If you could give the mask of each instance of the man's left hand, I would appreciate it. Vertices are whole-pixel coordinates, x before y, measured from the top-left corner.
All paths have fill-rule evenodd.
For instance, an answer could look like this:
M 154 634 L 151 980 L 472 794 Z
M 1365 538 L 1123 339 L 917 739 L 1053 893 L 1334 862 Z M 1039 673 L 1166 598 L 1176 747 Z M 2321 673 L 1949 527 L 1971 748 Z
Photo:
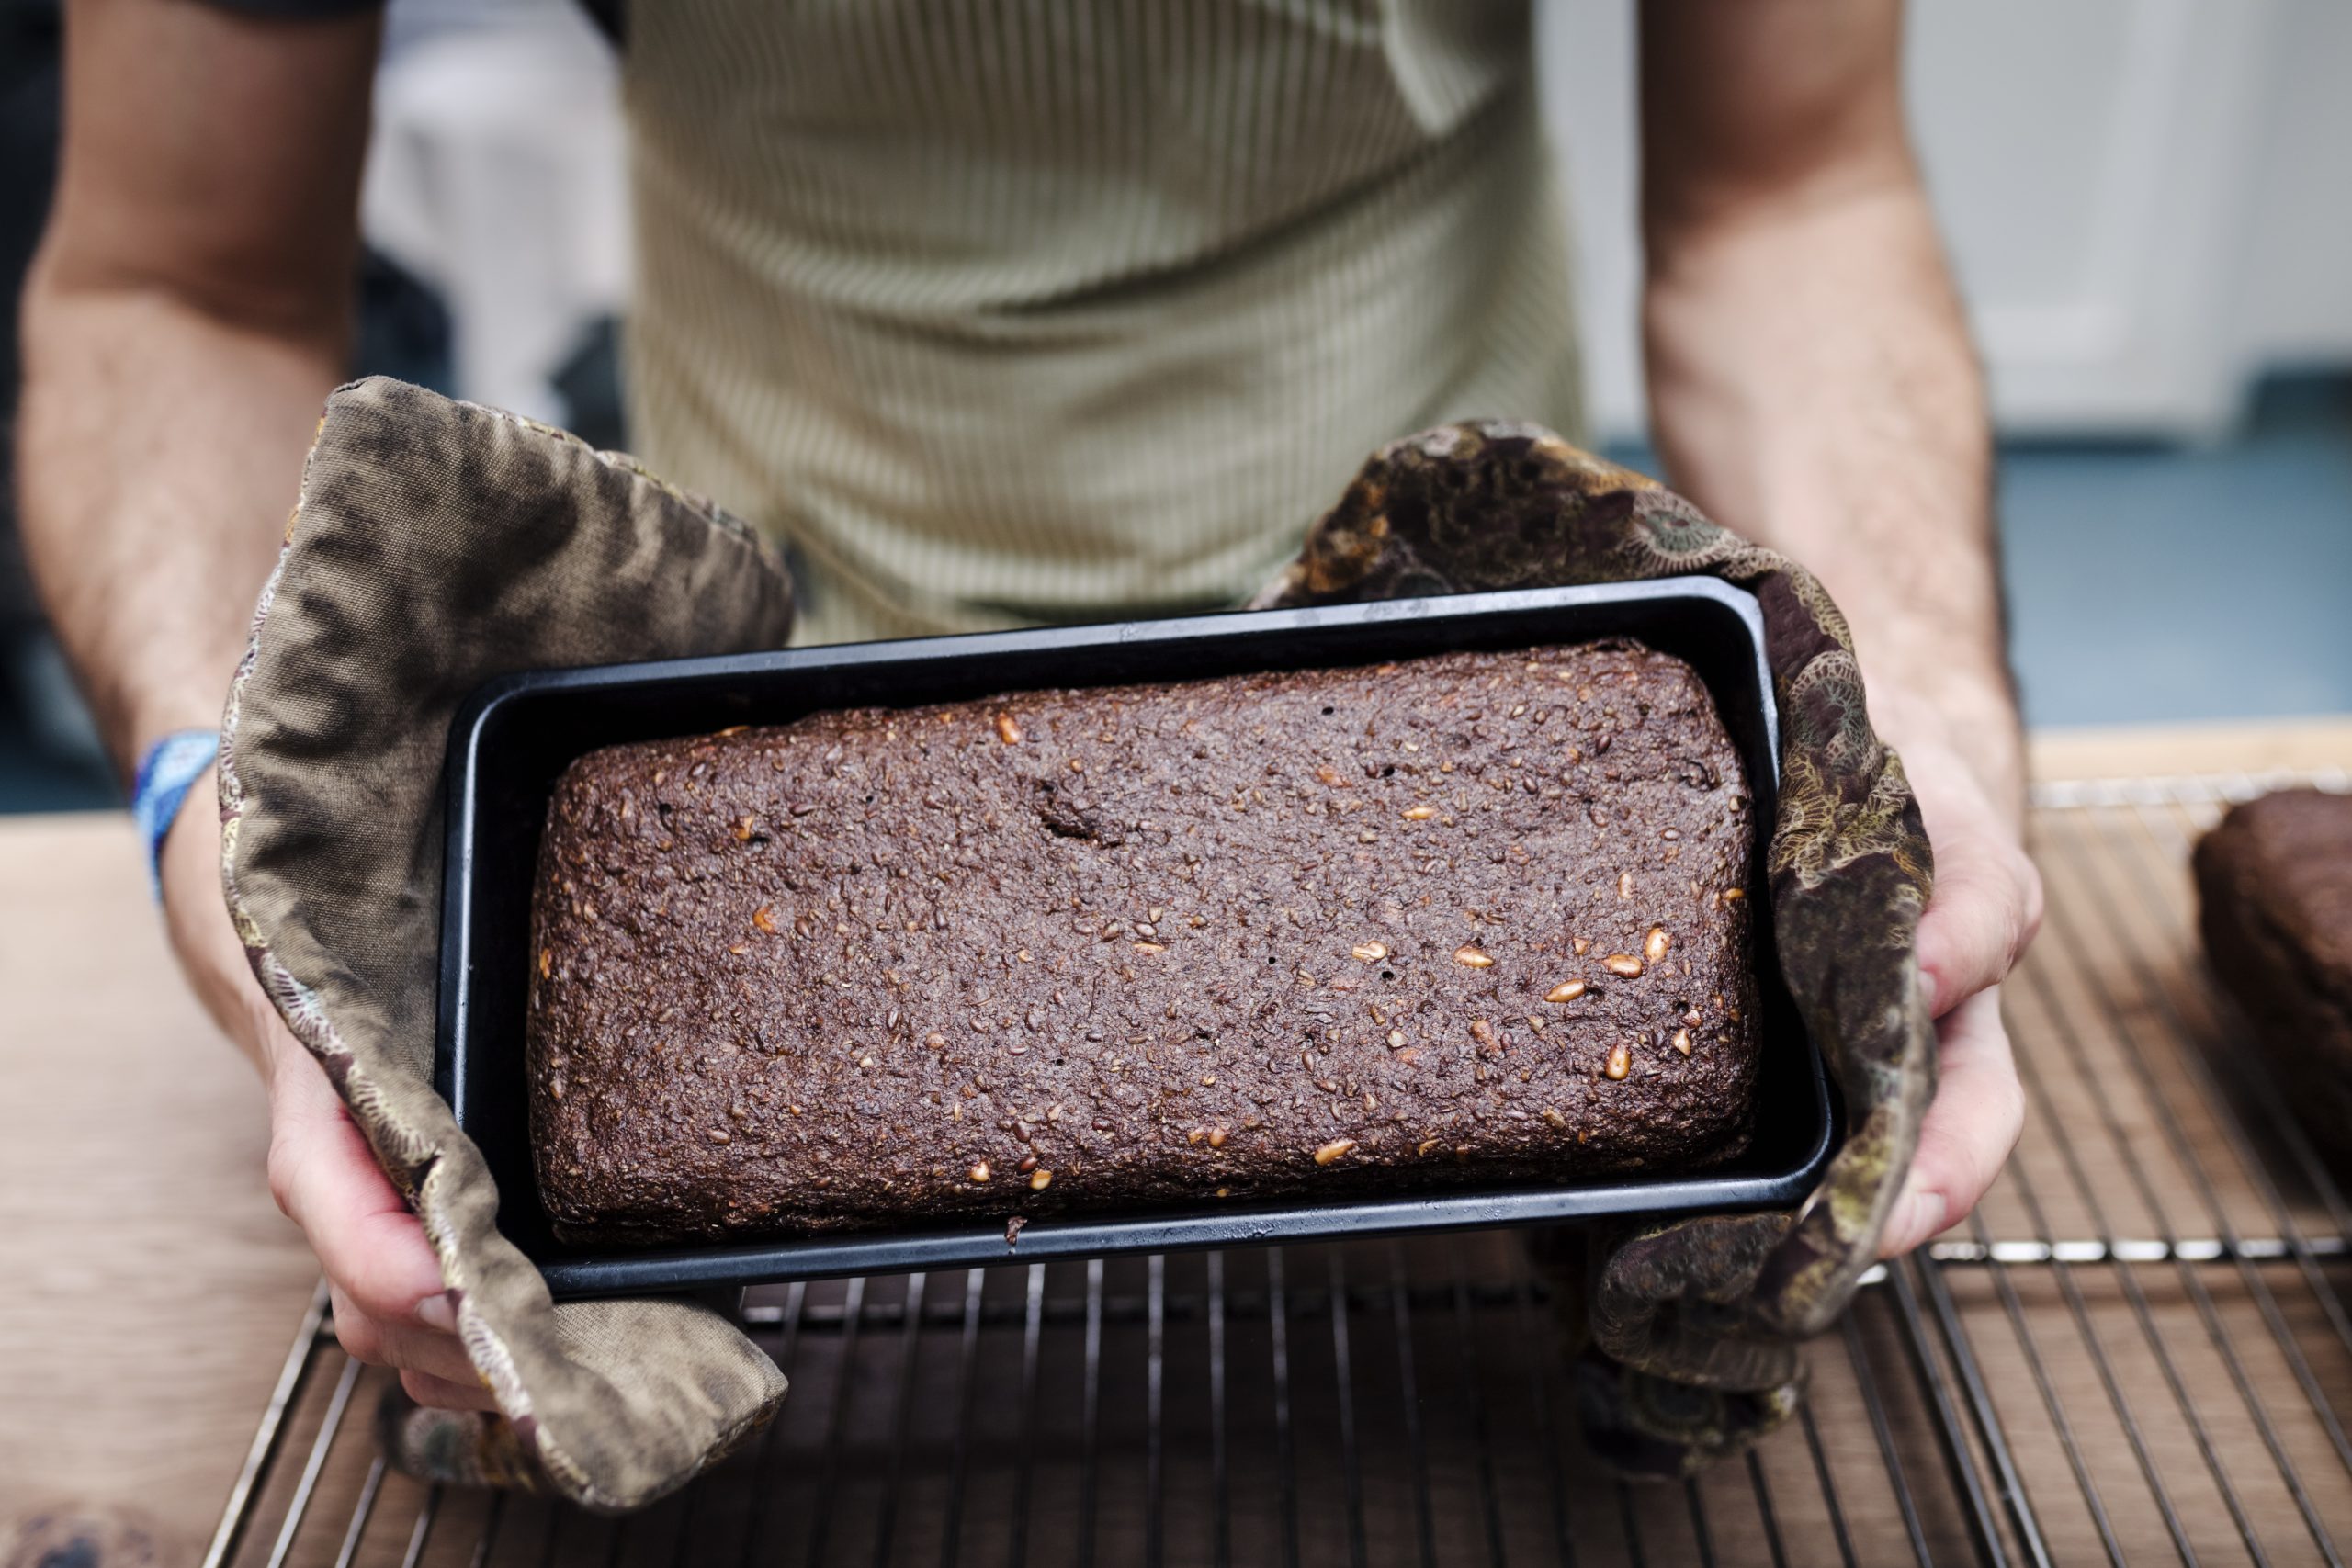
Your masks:
M 1917 929 L 1917 950 L 1921 979 L 1939 1032 L 1939 1082 L 1912 1167 L 1882 1235 L 1880 1256 L 1890 1258 L 1909 1251 L 1971 1212 L 1990 1188 L 2021 1133 L 2025 1103 L 1999 1006 L 1999 986 L 2038 931 L 2044 904 L 2041 880 L 2017 829 L 1943 724 L 1932 718 L 1889 739 L 1896 745 L 1922 813 L 1935 857 L 1935 891 Z

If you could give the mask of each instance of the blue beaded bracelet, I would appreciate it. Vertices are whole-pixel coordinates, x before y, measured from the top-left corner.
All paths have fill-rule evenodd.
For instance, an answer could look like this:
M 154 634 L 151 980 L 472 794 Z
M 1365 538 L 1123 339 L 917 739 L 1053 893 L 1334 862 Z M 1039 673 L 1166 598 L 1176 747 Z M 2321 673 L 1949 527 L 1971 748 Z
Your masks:
M 136 773 L 131 791 L 130 810 L 146 849 L 153 892 L 160 903 L 162 896 L 160 867 L 163 845 L 192 785 L 215 761 L 220 748 L 220 733 L 210 729 L 186 729 L 164 735 L 148 749 Z

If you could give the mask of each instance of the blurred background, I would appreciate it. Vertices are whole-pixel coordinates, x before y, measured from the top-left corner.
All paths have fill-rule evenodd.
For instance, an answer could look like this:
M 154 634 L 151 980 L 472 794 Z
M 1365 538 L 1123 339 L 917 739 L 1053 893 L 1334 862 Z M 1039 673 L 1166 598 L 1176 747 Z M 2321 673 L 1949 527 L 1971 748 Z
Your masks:
M 2002 448 L 2000 502 L 2019 673 L 2030 724 L 2062 727 L 2352 713 L 2352 6 L 2330 0 L 1913 0 L 1907 66 L 1916 133 L 1990 374 Z M 391 0 L 363 214 L 369 246 L 356 364 L 571 426 L 601 445 L 622 445 L 614 324 L 628 292 L 628 219 L 613 57 L 571 0 Z M 1647 467 L 1635 319 L 1633 0 L 1552 0 L 1541 7 L 1544 69 L 1576 213 L 1594 435 L 1619 459 Z M 26 581 L 0 489 L 0 812 L 102 807 L 119 798 Z M 47 202 L 58 105 L 56 0 L 0 0 L 0 288 L 11 300 Z M 14 414 L 14 310 L 0 321 L 0 428 Z

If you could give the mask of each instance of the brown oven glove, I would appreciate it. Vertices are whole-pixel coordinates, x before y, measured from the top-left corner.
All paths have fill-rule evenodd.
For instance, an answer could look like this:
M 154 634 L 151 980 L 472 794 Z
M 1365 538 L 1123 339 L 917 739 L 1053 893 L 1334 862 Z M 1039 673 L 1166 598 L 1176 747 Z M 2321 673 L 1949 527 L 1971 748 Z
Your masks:
M 792 622 L 788 580 L 776 556 L 741 524 L 613 455 L 534 423 L 379 378 L 344 388 L 328 401 L 288 535 L 226 708 L 220 768 L 225 892 L 257 977 L 295 1036 L 322 1063 L 390 1178 L 422 1220 L 455 1302 L 458 1333 L 503 1418 L 417 1416 L 387 1423 L 396 1459 L 432 1478 L 535 1484 L 602 1511 L 637 1507 L 680 1485 L 775 1413 L 786 1385 L 772 1360 L 719 1314 L 680 1300 L 552 1301 L 537 1269 L 496 1228 L 499 1196 L 478 1148 L 458 1129 L 433 1081 L 443 843 L 443 762 L 452 716 L 476 687 L 506 671 L 780 647 Z
M 1875 1258 L 1877 1240 L 1912 1157 L 1936 1078 L 1935 1034 L 1920 992 L 1912 941 L 1933 881 L 1929 847 L 1898 758 L 1871 731 L 1849 628 L 1817 580 L 1792 560 L 1729 534 L 1657 482 L 1583 453 L 1539 427 L 1487 421 L 1435 429 L 1389 445 L 1371 457 L 1339 503 L 1312 530 L 1300 558 L 1255 604 L 1299 605 L 1695 574 L 1716 575 L 1758 595 L 1780 716 L 1781 784 L 1766 870 L 1772 917 L 1786 985 L 1844 1096 L 1848 1132 L 1821 1185 L 1795 1213 L 1615 1225 L 1538 1243 L 1582 1347 L 1577 1370 L 1579 1414 L 1595 1451 L 1630 1473 L 1679 1475 L 1740 1448 L 1792 1414 L 1802 1389 L 1798 1341 L 1832 1324 Z

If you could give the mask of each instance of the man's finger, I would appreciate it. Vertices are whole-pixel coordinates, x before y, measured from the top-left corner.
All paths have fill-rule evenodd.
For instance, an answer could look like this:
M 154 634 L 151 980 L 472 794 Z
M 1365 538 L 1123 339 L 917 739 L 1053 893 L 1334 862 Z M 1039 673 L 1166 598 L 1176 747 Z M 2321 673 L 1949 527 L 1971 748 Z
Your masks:
M 421 1225 L 376 1165 L 372 1155 L 317 1066 L 304 1059 L 281 1065 L 273 1086 L 273 1137 L 269 1158 L 272 1188 L 291 1217 L 300 1225 L 328 1276 L 365 1314 L 388 1325 L 417 1325 L 420 1303 L 440 1297 L 444 1290 L 438 1262 Z
M 385 1339 L 379 1325 L 354 1304 L 345 1291 L 329 1281 L 333 1324 L 338 1342 L 348 1356 L 371 1365 L 386 1365 Z
M 1937 870 L 1935 892 L 1917 929 L 1915 950 L 1935 1015 L 1946 1015 L 1967 998 L 2002 981 L 2033 938 L 2041 919 L 2041 893 L 2038 874 L 2024 854 L 2004 840 L 1956 833 L 1935 841 Z
M 467 1411 L 493 1412 L 497 1408 L 488 1390 L 478 1382 L 457 1382 L 418 1371 L 405 1370 L 400 1374 L 402 1387 L 418 1404 L 433 1408 Z
M 480 1379 L 457 1336 L 381 1320 L 357 1305 L 343 1287 L 330 1283 L 330 1294 L 337 1338 L 348 1354 L 369 1364 L 421 1371 L 458 1383 L 476 1383 Z
M 1990 1187 L 2022 1132 L 2024 1103 L 1995 987 L 1977 992 L 1946 1016 L 1939 1027 L 1939 1077 L 1936 1096 L 1923 1124 L 1917 1152 L 1881 1239 L 1880 1257 L 1892 1258 L 1909 1251 L 1971 1211 Z
M 342 1287 L 330 1285 L 336 1338 L 348 1355 L 370 1365 L 416 1371 L 457 1385 L 477 1386 L 481 1381 L 465 1352 L 461 1342 L 453 1335 L 389 1324 L 360 1309 Z
M 457 1337 L 394 1325 L 383 1328 L 384 1364 L 403 1370 L 422 1372 L 459 1385 L 478 1385 L 481 1380 Z

